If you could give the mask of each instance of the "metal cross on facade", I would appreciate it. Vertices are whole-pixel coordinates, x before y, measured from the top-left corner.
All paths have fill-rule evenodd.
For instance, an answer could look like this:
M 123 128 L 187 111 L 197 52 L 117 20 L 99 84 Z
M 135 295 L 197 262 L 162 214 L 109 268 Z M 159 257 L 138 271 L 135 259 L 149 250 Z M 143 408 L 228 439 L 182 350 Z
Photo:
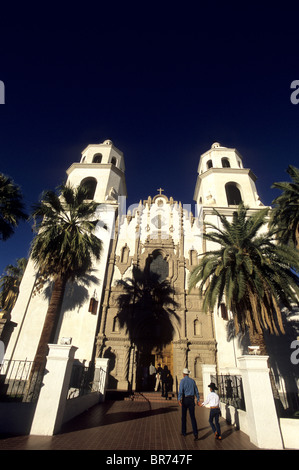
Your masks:
M 156 190 L 159 191 L 160 196 L 162 193 L 162 191 L 164 191 L 164 189 L 160 188 Z

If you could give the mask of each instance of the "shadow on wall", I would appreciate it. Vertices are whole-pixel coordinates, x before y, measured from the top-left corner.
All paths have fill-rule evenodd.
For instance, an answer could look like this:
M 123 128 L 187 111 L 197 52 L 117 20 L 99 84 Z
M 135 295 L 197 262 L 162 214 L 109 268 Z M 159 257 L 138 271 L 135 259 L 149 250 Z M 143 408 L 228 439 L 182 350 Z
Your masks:
M 66 312 L 68 311 L 72 311 L 76 309 L 80 309 L 91 297 L 90 291 L 89 290 L 91 285 L 99 285 L 99 280 L 95 275 L 91 274 L 87 274 L 76 281 L 68 282 L 64 298 L 62 311 Z M 47 286 L 43 292 L 44 297 L 49 300 L 51 295 L 53 284 L 52 282 L 49 282 Z
M 60 330 L 63 319 L 68 315 L 68 312 L 73 312 L 76 310 L 80 314 L 79 309 L 91 299 L 91 295 L 90 287 L 93 287 L 99 284 L 99 281 L 95 275 L 91 274 L 86 274 L 86 275 L 77 280 L 68 282 L 66 288 L 63 302 L 61 311 L 62 313 L 59 320 L 56 331 L 55 340 L 56 342 L 58 339 Z M 49 282 L 43 292 L 44 297 L 49 300 L 51 297 L 53 282 Z
M 271 334 L 267 331 L 264 332 L 264 338 L 271 368 L 273 372 L 276 383 L 280 392 L 281 398 L 284 403 L 284 416 L 293 416 L 295 410 L 299 409 L 298 387 L 299 377 L 299 369 L 297 364 L 293 364 L 291 360 L 291 355 L 293 351 L 290 344 L 299 337 L 299 322 L 298 318 L 299 308 L 297 307 L 290 312 L 286 308 L 282 312 L 283 325 L 285 330 L 285 334 L 278 334 L 280 335 Z M 238 340 L 238 345 L 244 355 L 248 354 L 248 347 L 250 343 L 248 334 L 235 334 L 234 322 L 231 320 L 227 322 L 227 340 L 230 341 L 234 338 Z M 284 387 L 281 381 L 281 377 L 284 382 Z
M 113 352 L 111 347 L 108 347 L 105 352 L 103 357 L 109 359 L 108 368 L 108 381 L 107 388 L 109 389 L 113 389 L 113 390 L 117 389 L 118 380 L 110 373 L 115 369 L 116 363 L 116 357 L 114 353 Z
M 134 267 L 132 278 L 118 281 L 117 284 L 122 290 L 118 298 L 118 319 L 120 327 L 125 329 L 129 337 L 131 344 L 135 344 L 139 352 L 149 353 L 154 349 L 161 349 L 173 340 L 174 332 L 173 320 L 179 323 L 180 319 L 175 310 L 179 306 L 174 299 L 175 291 L 166 279 L 161 282 L 159 274 L 146 269 L 144 270 Z

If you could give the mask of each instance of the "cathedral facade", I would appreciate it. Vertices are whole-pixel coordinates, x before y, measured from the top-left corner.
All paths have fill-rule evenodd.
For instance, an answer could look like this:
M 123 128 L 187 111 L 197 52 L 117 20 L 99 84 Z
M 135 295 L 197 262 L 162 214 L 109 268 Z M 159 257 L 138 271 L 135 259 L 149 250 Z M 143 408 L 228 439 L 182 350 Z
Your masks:
M 196 290 L 190 292 L 188 286 L 189 275 L 199 262 L 199 256 L 207 250 L 215 248 L 203 239 L 204 222 L 218 223 L 213 207 L 229 218 L 242 200 L 253 212 L 263 207 L 256 190 L 255 177 L 251 170 L 243 167 L 242 157 L 236 149 L 226 148 L 215 142 L 199 159 L 198 174 L 194 194 L 194 212 L 190 205 L 184 205 L 160 188 L 146 199 L 130 207 L 126 207 L 126 188 L 124 155 L 109 139 L 102 143 L 89 145 L 83 150 L 80 162 L 72 164 L 67 171 L 67 182 L 74 186 L 85 185 L 88 190 L 88 198 L 99 203 L 98 214 L 100 221 L 95 232 L 103 242 L 102 258 L 94 264 L 93 271 L 85 278 L 69 284 L 66 291 L 56 335 L 56 342 L 72 344 L 76 347 L 76 360 L 86 364 L 98 357 L 109 357 L 109 388 L 125 390 L 145 387 L 144 372 L 150 365 L 168 367 L 175 386 L 181 378 L 183 368 L 188 367 L 202 392 L 202 364 L 209 364 L 230 370 L 236 365 L 236 357 L 242 354 L 239 343 L 228 335 L 229 314 L 224 307 L 215 312 L 203 313 L 200 299 Z M 12 329 L 6 348 L 6 358 L 33 360 L 49 302 L 50 283 L 40 292 L 35 291 L 37 273 L 30 258 L 20 288 L 20 294 L 11 315 Z

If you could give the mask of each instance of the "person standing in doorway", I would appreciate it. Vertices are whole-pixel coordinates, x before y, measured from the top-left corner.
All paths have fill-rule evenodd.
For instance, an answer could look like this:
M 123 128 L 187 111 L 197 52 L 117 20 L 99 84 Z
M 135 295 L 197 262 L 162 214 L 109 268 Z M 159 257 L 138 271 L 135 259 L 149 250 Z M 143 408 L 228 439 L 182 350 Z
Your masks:
M 158 367 L 156 371 L 156 378 L 155 391 L 157 392 L 159 387 L 161 383 L 161 377 L 162 371 L 161 364 L 158 364 Z
M 167 401 L 168 395 L 169 388 L 168 390 L 169 384 L 169 376 L 170 372 L 167 366 L 165 365 L 163 369 L 161 374 L 162 384 L 162 397 L 164 397 Z
M 151 363 L 150 362 L 149 370 L 150 386 L 150 390 L 152 390 L 154 388 L 154 384 L 156 372 L 156 370 L 155 366 Z
M 210 409 L 209 422 L 216 439 L 220 440 L 222 439 L 221 434 L 221 430 L 219 422 L 219 417 L 221 416 L 220 405 L 220 400 L 218 394 L 214 390 L 218 390 L 215 384 L 216 383 L 211 382 L 208 386 L 210 388 L 210 392 L 208 395 L 206 400 L 202 403 L 201 402 L 200 406 L 210 405 Z
M 183 371 L 183 378 L 180 383 L 178 397 L 179 404 L 182 408 L 181 427 L 182 435 L 186 437 L 186 426 L 187 410 L 189 410 L 190 417 L 194 436 L 194 440 L 198 440 L 198 433 L 197 424 L 195 416 L 195 406 L 194 397 L 196 397 L 197 403 L 199 406 L 199 394 L 197 386 L 194 380 L 189 377 L 190 372 L 186 367 Z

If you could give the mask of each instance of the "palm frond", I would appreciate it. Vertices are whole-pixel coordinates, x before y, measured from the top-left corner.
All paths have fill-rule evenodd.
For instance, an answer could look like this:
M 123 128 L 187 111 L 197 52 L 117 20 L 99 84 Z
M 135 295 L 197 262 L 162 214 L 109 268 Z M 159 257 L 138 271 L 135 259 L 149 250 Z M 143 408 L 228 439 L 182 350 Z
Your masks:
M 59 186 L 60 194 L 53 191 L 48 191 L 44 193 L 43 198 L 39 205 L 35 206 L 32 215 L 37 222 L 37 234 L 32 242 L 31 253 L 34 260 L 42 273 L 46 272 L 50 275 L 60 274 L 72 278 L 83 274 L 91 268 L 93 258 L 99 259 L 102 247 L 102 241 L 94 234 L 98 221 L 95 216 L 98 205 L 94 202 L 84 202 L 85 192 L 81 187 L 77 188 L 73 188 L 68 185 Z
M 282 244 L 294 243 L 292 244 L 299 249 L 299 169 L 290 165 L 287 170 L 293 182 L 286 182 L 274 183 L 272 187 L 281 190 L 282 194 L 277 197 L 273 202 L 274 207 L 269 224 L 278 228 L 278 238 Z
M 246 327 L 260 334 L 263 329 L 268 329 L 271 333 L 284 332 L 280 307 L 284 306 L 290 308 L 292 302 L 299 300 L 298 272 L 299 268 L 299 252 L 290 246 L 284 246 L 276 243 L 276 228 L 272 226 L 269 231 L 267 227 L 268 221 L 268 207 L 250 215 L 247 208 L 241 203 L 229 221 L 215 210 L 213 212 L 219 216 L 222 225 L 221 229 L 211 223 L 206 225 L 213 230 L 205 234 L 206 239 L 218 245 L 219 249 L 204 253 L 199 264 L 191 274 L 189 284 L 191 288 L 198 287 L 200 293 L 203 297 L 203 307 L 205 311 L 213 309 L 224 301 L 227 307 L 233 314 L 235 323 L 243 332 Z
M 27 219 L 27 215 L 25 211 L 21 190 L 12 180 L 12 179 L 0 173 L 0 239 L 6 240 L 13 235 L 15 229 L 19 223 L 19 222 Z

